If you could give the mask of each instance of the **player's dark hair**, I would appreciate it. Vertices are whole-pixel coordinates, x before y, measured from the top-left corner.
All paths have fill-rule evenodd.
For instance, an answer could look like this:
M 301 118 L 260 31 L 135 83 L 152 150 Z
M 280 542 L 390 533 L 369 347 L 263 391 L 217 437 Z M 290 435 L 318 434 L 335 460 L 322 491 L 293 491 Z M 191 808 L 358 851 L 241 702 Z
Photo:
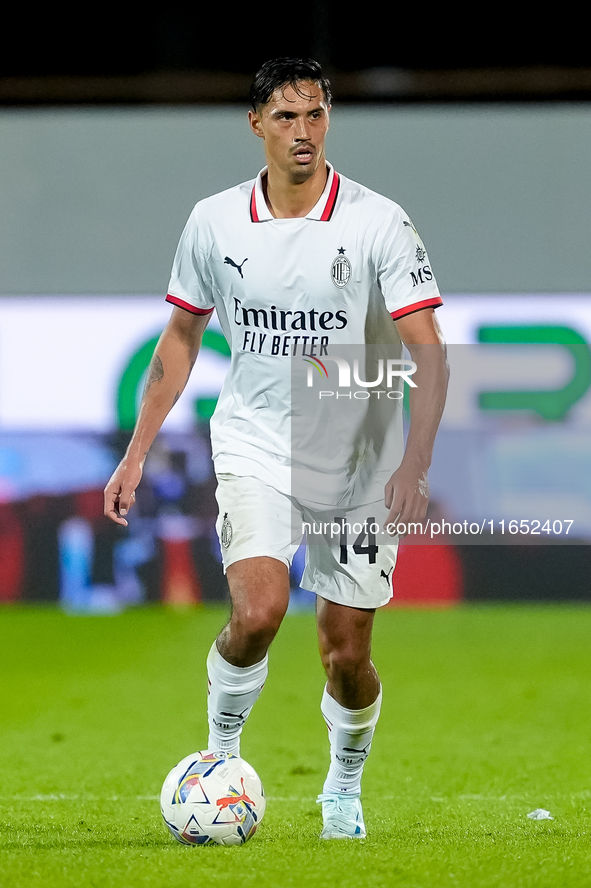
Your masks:
M 291 86 L 299 95 L 303 95 L 300 85 L 302 81 L 311 81 L 315 83 L 322 89 L 327 105 L 331 105 L 332 97 L 330 83 L 323 75 L 320 64 L 312 59 L 307 59 L 282 57 L 265 62 L 256 74 L 252 83 L 250 91 L 250 99 L 254 111 L 269 102 L 275 90 Z

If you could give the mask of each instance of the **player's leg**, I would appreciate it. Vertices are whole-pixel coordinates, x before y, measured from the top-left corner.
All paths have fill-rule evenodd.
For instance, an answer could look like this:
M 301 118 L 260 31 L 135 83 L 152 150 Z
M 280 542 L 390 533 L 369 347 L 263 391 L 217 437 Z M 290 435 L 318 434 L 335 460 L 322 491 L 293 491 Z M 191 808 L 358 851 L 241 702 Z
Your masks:
M 231 598 L 231 618 L 211 647 L 207 661 L 208 683 L 208 713 L 209 733 L 208 748 L 239 754 L 242 727 L 261 691 L 267 676 L 267 652 L 288 607 L 290 590 L 288 566 L 299 543 L 291 540 L 291 506 L 289 498 L 253 477 L 219 476 L 217 496 L 220 507 L 218 527 Z
M 326 692 L 341 705 L 349 709 L 356 710 L 365 708 L 370 705 L 377 699 L 380 689 L 380 682 L 371 658 L 371 639 L 375 610 L 348 606 L 317 596 L 317 624 L 320 654 L 327 677 Z
M 381 685 L 371 658 L 371 639 L 374 611 L 345 606 L 319 597 L 317 607 L 318 632 L 321 658 L 327 675 L 327 682 L 321 704 L 321 710 L 329 729 L 330 751 L 330 764 L 320 800 L 323 805 L 324 828 L 322 838 L 366 837 L 360 801 L 362 772 L 369 753 L 381 706 Z
M 217 649 L 228 662 L 237 667 L 250 667 L 263 659 L 281 624 L 289 603 L 290 586 L 288 568 L 283 562 L 267 556 L 245 559 L 231 564 L 227 571 L 232 607 L 230 620 L 217 638 Z
M 381 501 L 333 519 L 327 531 L 313 539 L 308 535 L 308 561 L 302 584 L 317 593 L 317 616 L 320 653 L 328 678 L 320 708 L 329 728 L 331 762 L 321 797 L 324 825 L 322 838 L 365 837 L 360 798 L 362 772 L 369 753 L 381 706 L 381 685 L 371 658 L 371 639 L 375 610 L 386 603 L 392 595 L 391 577 L 396 557 L 396 546 L 379 544 L 375 527 L 385 520 L 385 506 Z M 315 525 L 325 527 L 320 521 L 318 516 Z
M 242 728 L 264 685 L 268 670 L 267 651 L 280 625 L 288 606 L 290 589 L 288 571 L 285 563 L 269 557 L 255 557 L 237 562 L 228 567 L 227 574 L 232 603 L 231 618 L 212 646 L 207 660 L 208 682 L 208 713 L 209 731 L 208 748 L 224 750 L 238 755 Z

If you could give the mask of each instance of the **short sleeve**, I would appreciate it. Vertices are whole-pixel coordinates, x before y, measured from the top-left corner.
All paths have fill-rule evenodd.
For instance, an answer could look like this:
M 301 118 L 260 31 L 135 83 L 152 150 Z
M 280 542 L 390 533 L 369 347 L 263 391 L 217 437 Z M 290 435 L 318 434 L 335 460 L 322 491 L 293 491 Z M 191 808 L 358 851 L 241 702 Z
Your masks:
M 208 281 L 207 268 L 202 247 L 203 236 L 199 229 L 198 204 L 191 214 L 181 235 L 174 259 L 170 280 L 167 292 L 166 301 L 185 309 L 195 314 L 208 314 L 213 311 L 214 305 L 212 294 L 212 288 Z
M 379 240 L 376 261 L 377 277 L 387 308 L 394 320 L 428 307 L 436 307 L 443 304 L 425 247 L 413 224 L 399 207 L 395 206 L 384 226 L 383 237 Z

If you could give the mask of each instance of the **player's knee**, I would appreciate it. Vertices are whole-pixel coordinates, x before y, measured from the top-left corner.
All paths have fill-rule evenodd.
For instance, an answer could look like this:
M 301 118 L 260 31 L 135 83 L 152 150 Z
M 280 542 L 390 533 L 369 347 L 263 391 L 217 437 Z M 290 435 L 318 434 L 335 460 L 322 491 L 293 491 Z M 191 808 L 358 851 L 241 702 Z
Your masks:
M 233 619 L 242 637 L 249 640 L 252 644 L 268 646 L 274 638 L 281 624 L 285 611 L 283 605 L 264 603 L 244 609 L 239 615 L 233 615 Z
M 345 681 L 353 681 L 370 666 L 370 652 L 363 647 L 359 647 L 349 640 L 338 646 L 326 648 L 320 651 L 322 662 L 329 681 L 337 681 L 341 683 Z

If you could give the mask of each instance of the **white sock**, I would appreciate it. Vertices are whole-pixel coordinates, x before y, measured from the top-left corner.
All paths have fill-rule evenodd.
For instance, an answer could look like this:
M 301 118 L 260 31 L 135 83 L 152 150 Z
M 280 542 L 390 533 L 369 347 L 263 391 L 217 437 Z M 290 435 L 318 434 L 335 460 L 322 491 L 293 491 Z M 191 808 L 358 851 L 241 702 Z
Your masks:
M 325 687 L 321 705 L 321 710 L 329 730 L 331 762 L 323 789 L 324 793 L 344 793 L 352 795 L 359 795 L 361 791 L 361 778 L 364 765 L 369 753 L 374 732 L 379 716 L 382 698 L 381 686 L 377 699 L 368 707 L 358 710 L 350 710 L 343 707 L 329 695 Z
M 237 667 L 230 664 L 220 655 L 214 642 L 207 658 L 208 686 L 208 721 L 209 727 L 208 750 L 221 750 L 240 755 L 240 736 L 242 728 L 264 685 L 268 672 L 268 656 L 258 663 L 248 667 Z

